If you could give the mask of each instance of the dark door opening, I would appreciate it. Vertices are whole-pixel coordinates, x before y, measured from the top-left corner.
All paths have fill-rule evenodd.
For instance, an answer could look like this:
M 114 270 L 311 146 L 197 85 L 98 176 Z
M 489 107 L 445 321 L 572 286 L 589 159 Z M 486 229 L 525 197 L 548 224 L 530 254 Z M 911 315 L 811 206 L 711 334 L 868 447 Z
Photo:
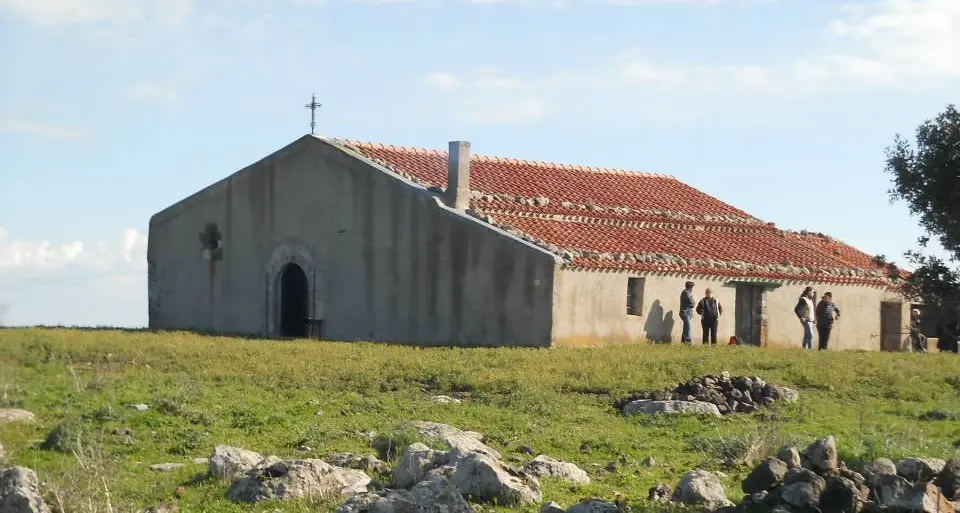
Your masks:
M 308 298 L 308 284 L 306 275 L 300 266 L 292 263 L 285 266 L 281 273 L 281 283 L 280 292 L 281 298 L 280 312 L 281 316 L 280 331 L 281 337 L 305 338 L 307 334 Z
M 744 344 L 755 345 L 764 345 L 761 339 L 763 288 L 755 284 L 743 283 L 736 284 L 735 307 L 735 333 Z
M 881 316 L 880 320 L 881 328 L 881 351 L 900 351 L 903 337 L 902 330 L 902 302 L 885 301 L 881 303 Z

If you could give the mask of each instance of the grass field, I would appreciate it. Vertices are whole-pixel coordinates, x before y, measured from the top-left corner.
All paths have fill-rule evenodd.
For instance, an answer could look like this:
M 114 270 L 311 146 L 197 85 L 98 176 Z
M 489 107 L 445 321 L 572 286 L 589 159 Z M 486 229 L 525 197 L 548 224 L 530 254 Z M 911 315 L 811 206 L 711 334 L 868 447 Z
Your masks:
M 170 502 L 189 512 L 325 511 L 332 506 L 277 503 L 241 506 L 224 500 L 225 485 L 202 478 L 205 467 L 191 461 L 208 455 L 216 444 L 226 444 L 284 457 L 295 457 L 298 444 L 312 447 L 311 458 L 344 451 L 374 453 L 363 432 L 389 432 L 405 420 L 433 420 L 486 434 L 485 442 L 508 457 L 522 457 L 520 446 L 580 465 L 592 475 L 593 483 L 575 490 L 560 482 L 543 479 L 544 499 L 568 506 L 588 495 L 612 500 L 617 492 L 627 495 L 642 512 L 647 489 L 660 482 L 673 486 L 681 474 L 699 465 L 725 472 L 728 496 L 740 500 L 739 483 L 749 468 L 722 466 L 725 456 L 742 457 L 748 449 L 773 450 L 786 441 L 805 444 L 829 433 L 837 436 L 841 457 L 851 463 L 876 457 L 927 456 L 947 458 L 960 452 L 960 358 L 952 354 L 903 354 L 722 347 L 643 346 L 569 350 L 416 348 L 358 343 L 257 341 L 186 334 L 62 329 L 0 329 L 0 406 L 31 409 L 39 419 L 33 424 L 0 425 L 0 437 L 8 462 L 33 468 L 69 511 L 107 511 L 107 492 L 114 513 Z M 623 418 L 609 404 L 628 392 L 662 388 L 688 378 L 724 370 L 736 375 L 753 375 L 801 391 L 800 401 L 761 412 L 721 418 Z M 42 449 L 40 444 L 57 425 L 67 436 L 57 447 Z M 151 472 L 150 464 L 180 462 L 189 464 L 171 473 Z M 439 393 L 463 398 L 462 404 L 440 405 L 429 399 Z M 138 413 L 127 406 L 146 402 L 151 410 Z M 653 468 L 640 463 L 647 455 L 656 459 Z M 174 498 L 174 490 L 183 485 L 183 497 Z M 609 462 L 618 462 L 615 472 L 606 471 Z

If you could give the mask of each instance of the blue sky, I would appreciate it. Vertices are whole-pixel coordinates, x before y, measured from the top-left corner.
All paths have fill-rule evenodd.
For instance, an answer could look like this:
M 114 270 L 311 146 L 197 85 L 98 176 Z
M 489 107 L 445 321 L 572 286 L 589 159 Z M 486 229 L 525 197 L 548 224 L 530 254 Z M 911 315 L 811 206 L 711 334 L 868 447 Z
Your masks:
M 151 214 L 308 133 L 309 112 L 302 108 L 314 90 L 323 106 L 318 112 L 319 134 L 442 149 L 450 139 L 469 139 L 476 153 L 667 173 L 783 228 L 822 231 L 866 250 L 900 260 L 921 232 L 903 205 L 888 202 L 889 177 L 883 174 L 884 147 L 958 98 L 960 83 L 960 3 L 955 0 L 878 0 L 854 3 L 798 0 L 35 0 L 0 0 L 0 323 L 140 326 L 146 324 L 145 235 Z

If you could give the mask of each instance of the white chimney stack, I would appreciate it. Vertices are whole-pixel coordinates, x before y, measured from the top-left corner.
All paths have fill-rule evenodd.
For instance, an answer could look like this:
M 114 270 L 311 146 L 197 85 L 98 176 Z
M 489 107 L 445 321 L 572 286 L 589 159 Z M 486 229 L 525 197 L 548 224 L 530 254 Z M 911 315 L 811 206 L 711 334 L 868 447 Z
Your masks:
M 442 198 L 446 205 L 458 211 L 463 212 L 469 208 L 470 196 L 470 143 L 466 141 L 450 141 L 448 153 L 448 183 Z

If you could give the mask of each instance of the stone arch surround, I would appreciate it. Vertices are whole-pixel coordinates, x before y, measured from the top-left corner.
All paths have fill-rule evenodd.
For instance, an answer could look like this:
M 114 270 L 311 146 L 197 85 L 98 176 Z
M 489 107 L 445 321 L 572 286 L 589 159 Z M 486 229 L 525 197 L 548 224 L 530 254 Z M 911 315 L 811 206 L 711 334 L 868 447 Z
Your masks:
M 275 248 L 268 262 L 266 269 L 266 336 L 271 337 L 279 337 L 280 295 L 280 275 L 286 265 L 292 263 L 301 267 L 307 277 L 308 311 L 314 319 L 322 318 L 323 311 L 321 290 L 318 286 L 318 273 L 315 260 L 311 251 L 307 246 L 298 241 L 284 241 Z

